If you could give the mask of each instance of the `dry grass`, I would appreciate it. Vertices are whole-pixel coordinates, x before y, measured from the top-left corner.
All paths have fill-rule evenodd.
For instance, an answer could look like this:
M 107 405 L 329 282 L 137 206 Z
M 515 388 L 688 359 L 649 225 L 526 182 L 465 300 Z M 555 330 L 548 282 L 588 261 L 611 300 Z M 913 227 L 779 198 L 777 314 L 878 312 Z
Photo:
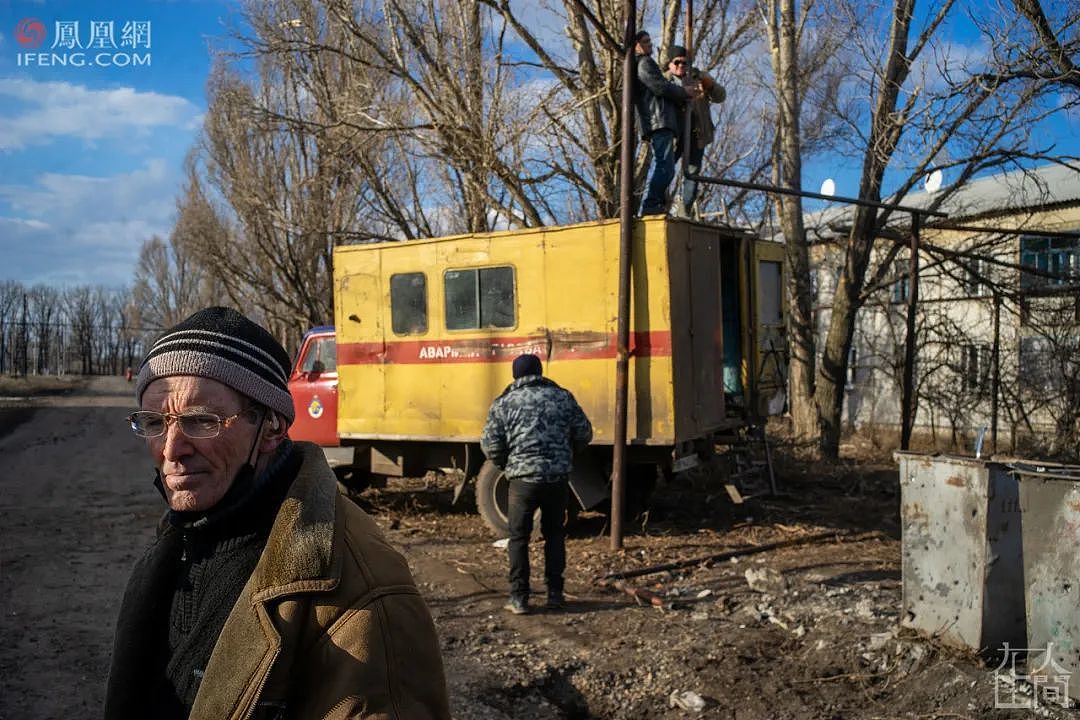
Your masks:
M 25 397 L 43 395 L 54 395 L 68 392 L 85 384 L 86 379 L 80 375 L 51 376 L 47 375 L 33 375 L 25 377 L 6 376 L 0 376 L 0 396 L 13 397 Z

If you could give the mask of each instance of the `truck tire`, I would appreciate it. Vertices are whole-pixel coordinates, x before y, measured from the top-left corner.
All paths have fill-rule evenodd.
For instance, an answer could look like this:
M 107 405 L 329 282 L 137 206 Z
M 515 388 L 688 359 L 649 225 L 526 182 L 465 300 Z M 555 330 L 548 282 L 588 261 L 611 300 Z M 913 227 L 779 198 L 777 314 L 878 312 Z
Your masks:
M 354 466 L 346 465 L 340 465 L 333 468 L 334 473 L 338 481 L 350 496 L 358 496 L 372 484 L 372 474 L 365 469 Z
M 482 519 L 498 538 L 508 537 L 508 495 L 509 483 L 502 470 L 489 461 L 485 461 L 478 474 L 476 482 L 476 499 L 477 507 Z
M 505 538 L 509 536 L 508 517 L 508 500 L 509 482 L 502 470 L 489 461 L 485 461 L 476 479 L 476 501 L 478 510 L 485 524 L 490 528 L 497 538 Z M 567 509 L 564 524 L 569 525 L 576 518 L 579 508 L 578 502 L 571 491 L 568 498 Z M 532 535 L 534 539 L 540 537 L 540 512 L 538 509 L 534 515 L 533 531 Z

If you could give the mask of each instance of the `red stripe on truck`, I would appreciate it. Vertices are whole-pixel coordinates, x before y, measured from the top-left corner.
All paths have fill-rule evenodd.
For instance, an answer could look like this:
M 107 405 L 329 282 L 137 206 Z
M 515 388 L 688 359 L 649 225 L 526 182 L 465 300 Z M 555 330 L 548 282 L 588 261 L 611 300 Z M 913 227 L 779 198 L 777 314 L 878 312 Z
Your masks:
M 384 342 L 337 343 L 337 365 L 392 364 L 426 364 L 504 362 L 524 353 L 533 353 L 548 361 L 559 360 L 611 359 L 616 357 L 616 335 L 588 332 L 564 332 L 549 335 L 460 339 L 388 341 Z M 671 357 L 671 331 L 633 332 L 630 339 L 630 353 L 632 357 Z

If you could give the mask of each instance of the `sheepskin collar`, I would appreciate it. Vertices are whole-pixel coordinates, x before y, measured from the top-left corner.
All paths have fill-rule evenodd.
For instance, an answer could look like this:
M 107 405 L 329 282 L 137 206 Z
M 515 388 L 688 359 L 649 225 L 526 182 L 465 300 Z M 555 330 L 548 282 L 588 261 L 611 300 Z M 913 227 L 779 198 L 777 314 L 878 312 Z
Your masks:
M 249 582 L 255 601 L 261 601 L 287 593 L 294 584 L 320 580 L 336 582 L 339 576 L 340 560 L 333 557 L 334 522 L 337 490 L 336 479 L 326 463 L 321 448 L 310 443 L 297 442 L 294 451 L 300 453 L 302 458 L 299 471 L 277 514 L 262 556 Z

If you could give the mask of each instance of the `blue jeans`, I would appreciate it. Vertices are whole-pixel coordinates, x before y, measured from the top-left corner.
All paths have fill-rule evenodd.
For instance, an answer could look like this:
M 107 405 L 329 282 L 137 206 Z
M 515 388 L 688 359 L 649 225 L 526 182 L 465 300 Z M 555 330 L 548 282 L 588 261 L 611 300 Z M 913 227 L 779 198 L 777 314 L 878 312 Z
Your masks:
M 684 178 L 682 188 L 682 201 L 686 216 L 690 216 L 692 207 L 697 195 L 698 189 L 698 182 Z M 691 140 L 691 148 L 688 156 L 687 173 L 695 176 L 701 172 L 702 165 L 705 148 L 696 147 L 694 142 Z
M 652 172 L 647 185 L 647 191 L 641 206 L 641 215 L 663 214 L 667 209 L 666 193 L 675 173 L 675 134 L 672 130 L 662 129 L 653 132 L 649 137 L 653 158 Z
M 529 543 L 533 527 L 533 515 L 538 507 L 541 513 L 541 529 L 544 540 L 545 577 L 548 593 L 561 593 L 563 589 L 563 575 L 565 568 L 565 516 L 569 497 L 567 480 L 539 482 L 526 482 L 517 478 L 509 480 L 508 509 L 508 522 L 510 535 L 508 545 L 510 568 L 509 576 L 511 596 L 528 597 L 530 590 Z

